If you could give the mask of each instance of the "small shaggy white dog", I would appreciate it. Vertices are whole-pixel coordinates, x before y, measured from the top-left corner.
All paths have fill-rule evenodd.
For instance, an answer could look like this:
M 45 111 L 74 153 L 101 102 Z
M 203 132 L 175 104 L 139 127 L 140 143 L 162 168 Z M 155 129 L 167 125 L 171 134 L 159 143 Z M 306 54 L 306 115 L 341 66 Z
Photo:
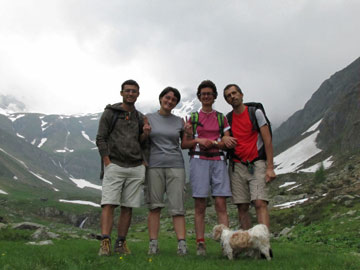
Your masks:
M 215 241 L 220 241 L 222 248 L 224 256 L 226 256 L 231 260 L 237 255 L 242 252 L 247 252 L 248 255 L 252 254 L 252 256 L 259 252 L 268 260 L 271 260 L 272 252 L 270 246 L 270 234 L 268 229 L 266 225 L 259 224 L 248 230 L 241 230 L 233 231 L 221 223 L 220 225 L 215 225 L 213 229 L 213 237 Z

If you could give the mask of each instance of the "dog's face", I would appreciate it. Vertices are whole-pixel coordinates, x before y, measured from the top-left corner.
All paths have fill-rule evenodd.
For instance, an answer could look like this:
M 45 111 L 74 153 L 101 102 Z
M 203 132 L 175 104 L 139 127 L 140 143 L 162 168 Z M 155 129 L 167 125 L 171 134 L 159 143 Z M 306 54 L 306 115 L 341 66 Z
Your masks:
M 221 236 L 222 232 L 224 229 L 228 229 L 228 227 L 223 224 L 218 224 L 220 225 L 215 225 L 213 229 L 213 239 L 216 241 L 220 241 Z

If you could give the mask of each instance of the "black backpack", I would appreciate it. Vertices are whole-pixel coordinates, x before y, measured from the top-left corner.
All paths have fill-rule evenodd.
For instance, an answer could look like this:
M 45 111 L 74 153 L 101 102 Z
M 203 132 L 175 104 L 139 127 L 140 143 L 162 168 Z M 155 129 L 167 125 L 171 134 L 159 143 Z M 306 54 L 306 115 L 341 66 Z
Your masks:
M 112 119 L 111 124 L 109 130 L 109 135 L 111 134 L 114 129 L 116 123 L 119 118 L 120 112 L 119 110 L 115 110 L 110 108 L 108 108 L 114 112 L 112 116 Z M 135 110 L 138 121 L 139 126 L 139 130 L 141 133 L 141 127 L 142 127 L 144 123 L 142 118 L 137 110 Z M 100 159 L 101 165 L 100 180 L 102 180 L 104 176 L 104 164 L 102 158 Z
M 247 102 L 249 103 L 244 103 L 248 108 L 249 116 L 254 130 L 260 133 L 260 127 L 259 127 L 255 113 L 257 109 L 260 109 L 263 113 L 266 121 L 269 128 L 270 134 L 272 137 L 272 131 L 271 124 L 265 112 L 265 110 L 262 104 L 261 103 L 253 102 Z M 259 150 L 259 156 L 256 160 L 266 160 L 266 155 L 265 151 L 264 146 Z M 226 115 L 229 125 L 232 126 L 232 118 L 233 110 Z M 234 150 L 232 149 L 228 151 L 228 158 L 230 158 L 235 157 Z M 233 135 L 231 130 L 230 129 L 231 136 Z

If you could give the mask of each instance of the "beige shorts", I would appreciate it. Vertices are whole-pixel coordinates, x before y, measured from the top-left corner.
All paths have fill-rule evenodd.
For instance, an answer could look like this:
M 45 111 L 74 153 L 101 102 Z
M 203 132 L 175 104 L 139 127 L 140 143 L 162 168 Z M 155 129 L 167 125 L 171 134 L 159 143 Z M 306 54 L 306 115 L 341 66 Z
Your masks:
M 119 205 L 127 207 L 140 207 L 141 203 L 141 197 L 143 190 L 143 186 L 145 175 L 145 166 L 141 165 L 136 167 L 121 167 L 111 162 L 104 170 L 104 176 L 102 184 L 102 196 L 101 205 Z
M 257 200 L 269 201 L 268 195 L 269 191 L 269 187 L 266 183 L 265 177 L 266 173 L 266 162 L 263 160 L 259 160 L 254 163 L 254 174 L 250 174 L 248 170 L 247 166 L 241 163 L 235 162 L 233 171 L 232 166 L 229 166 L 229 172 L 231 184 L 232 194 L 232 200 L 234 204 L 250 203 L 251 202 Z
M 168 201 L 168 211 L 171 216 L 181 215 L 185 215 L 185 209 L 184 205 L 185 195 L 185 172 L 184 168 L 148 168 L 146 173 L 145 196 L 145 200 L 148 205 L 149 209 L 161 208 L 165 207 L 164 201 L 164 197 L 165 193 Z

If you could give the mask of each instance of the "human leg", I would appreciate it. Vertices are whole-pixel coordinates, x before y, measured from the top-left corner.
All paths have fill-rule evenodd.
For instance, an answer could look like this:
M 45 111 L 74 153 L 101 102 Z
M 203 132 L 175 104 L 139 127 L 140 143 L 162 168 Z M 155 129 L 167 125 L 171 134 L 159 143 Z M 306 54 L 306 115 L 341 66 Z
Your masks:
M 178 247 L 177 254 L 181 256 L 186 255 L 187 253 L 186 236 L 185 221 L 185 217 L 180 215 L 178 216 L 173 216 L 173 221 L 174 229 L 176 233 L 178 241 Z
M 206 255 L 205 238 L 205 222 L 206 202 L 206 198 L 195 198 L 195 229 L 197 245 L 197 255 L 201 255 L 202 256 Z
M 257 219 L 258 223 L 261 224 L 265 224 L 270 230 L 270 219 L 267 204 L 267 202 L 262 200 L 255 200 L 254 203 L 256 211 Z
M 115 206 L 113 205 L 105 205 L 102 207 L 101 222 L 101 230 L 102 238 L 99 251 L 98 254 L 100 256 L 107 256 L 111 255 L 111 233 L 113 222 L 113 213 Z
M 115 206 L 113 205 L 107 205 L 109 204 L 102 206 L 101 221 L 101 233 L 102 235 L 106 235 L 110 237 L 113 224 L 113 215 Z
M 218 224 L 223 224 L 227 226 L 228 228 L 229 224 L 229 221 L 227 212 L 226 197 L 222 197 L 218 196 L 219 197 L 215 197 L 215 209 L 217 214 Z
M 131 223 L 132 213 L 132 209 L 133 208 L 121 206 L 121 213 L 118 220 L 118 227 L 117 225 L 118 232 L 118 236 L 121 236 L 126 237 L 129 228 Z
M 160 226 L 160 220 L 161 208 L 157 208 L 149 210 L 148 219 L 148 224 L 149 238 L 150 240 L 154 240 L 158 239 L 158 235 Z
M 173 221 L 174 229 L 176 233 L 178 240 L 185 239 L 186 235 L 185 230 L 185 209 L 184 205 L 185 197 L 185 172 L 184 168 L 166 168 L 166 192 L 168 200 L 168 206 L 169 214 L 173 217 Z
M 238 216 L 240 225 L 243 230 L 246 230 L 251 228 L 251 219 L 249 213 L 249 208 L 250 204 L 246 204 L 248 203 L 244 204 L 237 204 L 238 210 Z
M 251 196 L 251 200 L 255 208 L 257 216 L 258 223 L 267 225 L 268 229 L 270 225 L 270 220 L 268 210 L 268 204 L 269 198 L 268 194 L 269 192 L 269 188 L 265 180 L 266 170 L 266 162 L 263 160 L 259 160 L 254 163 L 255 166 L 254 171 L 254 177 L 250 180 L 249 185 Z
M 173 216 L 173 223 L 175 232 L 178 240 L 184 240 L 186 237 L 185 217 L 180 215 L 178 216 Z

